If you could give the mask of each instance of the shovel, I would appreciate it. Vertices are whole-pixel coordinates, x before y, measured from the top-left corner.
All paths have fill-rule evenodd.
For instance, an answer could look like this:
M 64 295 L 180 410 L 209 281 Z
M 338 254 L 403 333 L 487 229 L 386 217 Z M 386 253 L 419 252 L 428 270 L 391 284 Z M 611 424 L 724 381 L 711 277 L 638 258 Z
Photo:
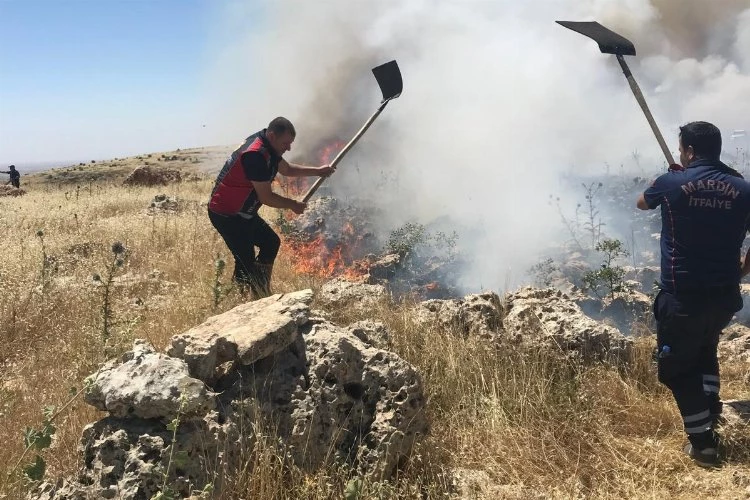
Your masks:
M 624 58 L 625 55 L 636 56 L 635 46 L 627 39 L 596 22 L 579 22 L 557 21 L 557 23 L 592 39 L 598 44 L 601 52 L 615 55 L 635 97 L 641 108 L 654 134 L 669 165 L 676 164 L 648 107 L 644 97 L 629 68 Z
M 403 88 L 403 84 L 401 74 L 397 62 L 394 60 L 371 69 L 383 94 L 383 99 L 377 109 L 370 117 L 355 135 L 343 148 L 329 165 L 334 168 L 345 155 L 356 143 L 385 108 L 389 101 L 400 96 Z M 306 204 L 326 178 L 321 177 L 315 182 L 303 197 L 302 201 Z

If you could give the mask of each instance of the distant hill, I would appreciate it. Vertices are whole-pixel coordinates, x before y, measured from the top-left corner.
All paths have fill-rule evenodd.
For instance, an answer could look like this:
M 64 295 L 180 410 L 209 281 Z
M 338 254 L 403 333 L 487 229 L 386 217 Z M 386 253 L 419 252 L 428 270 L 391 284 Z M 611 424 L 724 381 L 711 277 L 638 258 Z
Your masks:
M 218 172 L 227 156 L 232 150 L 232 146 L 212 146 L 199 148 L 181 149 L 173 151 L 148 153 L 135 156 L 99 161 L 94 160 L 64 166 L 51 162 L 36 164 L 37 170 L 30 174 L 29 169 L 21 165 L 16 165 L 22 174 L 22 186 L 29 187 L 48 185 L 61 186 L 94 183 L 121 183 L 136 167 L 149 166 L 157 169 L 161 167 L 178 170 L 187 175 L 192 174 L 204 175 Z

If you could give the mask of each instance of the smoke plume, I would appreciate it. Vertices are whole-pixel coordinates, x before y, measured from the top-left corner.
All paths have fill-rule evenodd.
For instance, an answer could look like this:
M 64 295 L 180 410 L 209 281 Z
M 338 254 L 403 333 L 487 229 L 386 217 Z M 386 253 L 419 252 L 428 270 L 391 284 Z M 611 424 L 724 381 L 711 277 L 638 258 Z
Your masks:
M 654 176 L 664 168 L 664 160 L 613 56 L 601 54 L 594 42 L 555 24 L 554 20 L 595 20 L 633 40 L 639 55 L 629 62 L 671 149 L 677 150 L 677 127 L 690 120 L 711 120 L 723 130 L 727 155 L 746 145 L 729 141 L 732 130 L 750 128 L 750 6 L 749 0 L 702 1 L 698 0 L 578 0 L 503 2 L 412 0 L 408 2 L 329 0 L 318 2 L 279 0 L 258 5 L 229 4 L 224 29 L 237 33 L 216 61 L 217 89 L 223 140 L 237 140 L 281 114 L 296 123 L 299 136 L 289 157 L 313 162 L 317 146 L 334 139 L 347 140 L 376 108 L 381 98 L 370 68 L 396 58 L 404 78 L 404 95 L 392 102 L 328 183 L 341 198 L 374 200 L 383 210 L 383 231 L 410 220 L 458 228 L 460 246 L 474 258 L 462 283 L 466 289 L 499 288 L 523 281 L 525 268 L 559 235 L 560 218 L 549 197 L 575 205 L 577 195 L 566 193 L 560 174 L 603 172 L 605 165 L 618 165 L 639 175 Z M 260 19 L 249 33 L 246 27 L 250 18 Z

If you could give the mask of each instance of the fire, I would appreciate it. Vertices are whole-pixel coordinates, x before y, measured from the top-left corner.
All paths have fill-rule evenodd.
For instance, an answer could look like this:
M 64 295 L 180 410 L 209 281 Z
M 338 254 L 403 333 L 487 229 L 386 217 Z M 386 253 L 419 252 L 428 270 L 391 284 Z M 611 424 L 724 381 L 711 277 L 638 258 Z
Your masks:
M 296 272 L 303 273 L 326 278 L 340 276 L 350 280 L 360 280 L 364 277 L 362 273 L 347 263 L 349 251 L 345 246 L 338 244 L 329 250 L 323 237 L 319 237 L 307 242 L 291 241 L 287 243 L 291 246 L 295 261 L 294 266 Z
M 290 238 L 286 243 L 291 249 L 295 262 L 294 267 L 297 272 L 323 277 L 341 276 L 351 280 L 360 280 L 367 275 L 367 270 L 353 263 L 361 238 L 357 237 L 357 233 L 353 224 L 349 221 L 345 221 L 341 228 L 338 241 L 333 245 L 322 236 L 308 241 L 302 241 L 296 238 Z M 290 178 L 283 181 L 282 186 L 287 196 L 299 198 L 307 191 L 312 183 L 305 178 Z M 329 164 L 345 145 L 344 141 L 332 140 L 326 142 L 318 151 L 317 158 L 321 164 Z
M 336 154 L 344 147 L 345 143 L 343 141 L 335 140 L 322 147 L 318 156 L 321 163 L 326 164 L 330 163 L 334 159 Z
M 313 184 L 315 178 L 305 177 L 285 177 L 281 178 L 277 177 L 274 182 L 279 186 L 285 196 L 297 199 L 303 196 Z M 330 163 L 345 145 L 344 141 L 332 140 L 320 148 L 316 156 L 318 161 L 321 165 Z

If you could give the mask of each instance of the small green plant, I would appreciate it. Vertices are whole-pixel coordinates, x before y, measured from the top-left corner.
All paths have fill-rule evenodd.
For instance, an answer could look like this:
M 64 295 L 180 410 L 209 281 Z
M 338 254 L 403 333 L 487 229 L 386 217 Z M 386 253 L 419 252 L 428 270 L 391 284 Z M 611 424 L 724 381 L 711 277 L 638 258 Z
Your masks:
M 386 249 L 387 253 L 397 254 L 404 258 L 410 256 L 415 250 L 417 246 L 425 242 L 425 237 L 426 229 L 424 225 L 417 223 L 407 223 L 402 226 L 392 231 L 386 244 Z
M 582 227 L 588 232 L 591 239 L 591 248 L 596 249 L 602 234 L 602 227 L 604 224 L 601 220 L 596 199 L 599 192 L 604 186 L 601 182 L 593 182 L 587 185 L 581 184 L 586 192 L 585 197 L 587 205 L 587 218 Z
M 275 225 L 279 230 L 282 235 L 293 235 L 295 232 L 295 226 L 290 220 L 286 218 L 284 210 L 278 208 L 277 215 L 275 221 Z
M 432 257 L 438 257 L 444 262 L 452 262 L 458 257 L 457 246 L 458 235 L 455 231 L 449 235 L 443 232 L 429 233 L 423 224 L 409 222 L 391 232 L 385 246 L 384 251 L 390 254 L 398 254 L 401 258 L 401 267 L 415 271 L 425 259 Z
M 24 430 L 24 444 L 26 449 L 35 449 L 40 451 L 50 447 L 52 443 L 52 438 L 56 431 L 56 428 L 52 422 L 52 418 L 55 412 L 55 406 L 45 406 L 43 409 L 44 418 L 40 428 L 26 427 Z M 46 461 L 38 454 L 36 454 L 34 462 L 24 467 L 23 471 L 26 477 L 33 481 L 38 481 L 43 478 L 46 468 Z
M 226 266 L 226 262 L 222 258 L 218 254 L 214 262 L 215 267 L 215 271 L 213 283 L 212 287 L 213 297 L 213 306 L 215 310 L 218 306 L 221 301 L 223 292 L 223 285 L 221 282 L 221 277 Z
M 581 223 L 580 218 L 581 204 L 578 203 L 575 210 L 573 219 L 566 216 L 560 204 L 560 198 L 556 196 L 555 201 L 558 213 L 571 238 L 572 241 L 581 252 L 585 252 L 584 247 L 580 240 Z M 550 203 L 552 200 L 552 195 L 550 195 Z
M 363 487 L 363 482 L 361 478 L 353 478 L 348 481 L 345 488 L 344 495 L 345 500 L 358 500 L 361 498 Z
M 541 287 L 548 287 L 552 286 L 554 274 L 559 270 L 559 268 L 552 258 L 546 258 L 531 266 L 527 272 L 533 279 L 535 285 Z
M 174 452 L 177 445 L 177 434 L 187 401 L 187 397 L 183 394 L 180 398 L 180 406 L 176 416 L 166 427 L 172 432 L 172 438 L 170 448 L 170 453 L 166 468 L 163 473 L 163 481 L 161 491 L 152 496 L 150 500 L 175 500 L 179 497 L 177 492 L 168 484 L 169 475 L 172 465 L 179 468 L 188 463 L 189 457 L 185 450 Z M 213 487 L 206 487 L 203 491 L 210 491 Z
M 91 382 L 89 382 L 80 389 L 73 387 L 70 390 L 71 398 L 58 409 L 54 406 L 47 406 L 43 407 L 43 413 L 44 417 L 40 428 L 26 427 L 23 432 L 23 439 L 25 448 L 21 456 L 15 465 L 8 473 L 8 477 L 11 477 L 15 472 L 20 467 L 29 451 L 33 449 L 40 451 L 50 447 L 52 443 L 52 439 L 57 430 L 54 423 L 57 417 L 77 399 L 79 395 L 89 387 Z M 33 461 L 22 468 L 23 473 L 26 478 L 32 481 L 38 481 L 43 478 L 46 470 L 46 462 L 42 456 L 37 453 Z
M 111 248 L 113 256 L 108 268 L 106 276 L 106 280 L 102 282 L 101 278 L 97 273 L 93 277 L 93 281 L 103 283 L 101 314 L 102 326 L 101 333 L 105 348 L 112 332 L 111 330 L 114 323 L 114 316 L 112 304 L 112 286 L 117 272 L 124 264 L 126 257 L 126 250 L 124 246 L 120 241 L 115 241 Z
M 582 279 L 585 290 L 593 292 L 599 299 L 604 297 L 599 293 L 602 290 L 613 299 L 617 293 L 627 292 L 630 289 L 624 281 L 625 271 L 622 267 L 615 264 L 618 259 L 627 257 L 629 253 L 623 246 L 622 242 L 616 239 L 603 239 L 596 245 L 595 250 L 603 254 L 604 259 L 599 269 L 589 271 L 584 274 Z

